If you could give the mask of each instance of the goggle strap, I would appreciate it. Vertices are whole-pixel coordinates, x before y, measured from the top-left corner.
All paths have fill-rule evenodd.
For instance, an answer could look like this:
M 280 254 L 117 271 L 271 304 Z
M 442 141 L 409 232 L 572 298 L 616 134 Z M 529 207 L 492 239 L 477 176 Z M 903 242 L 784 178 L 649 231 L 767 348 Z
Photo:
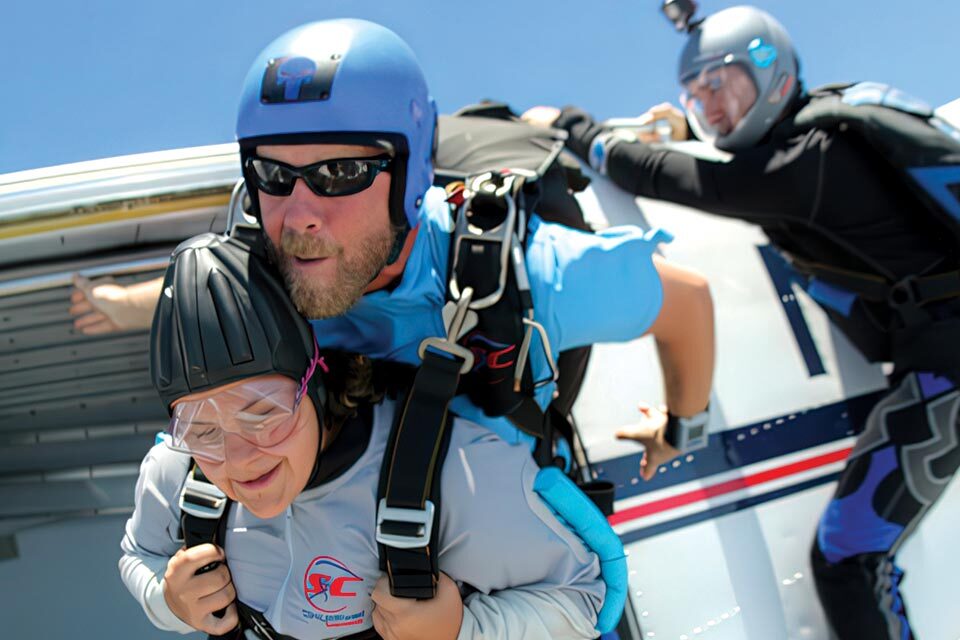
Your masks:
M 326 364 L 323 357 L 320 356 L 319 349 L 316 339 L 314 337 L 314 354 L 308 367 L 305 373 L 301 379 L 300 384 L 295 399 L 295 404 L 299 404 L 306 390 L 308 381 L 313 377 L 318 364 L 325 374 L 329 374 L 329 368 Z

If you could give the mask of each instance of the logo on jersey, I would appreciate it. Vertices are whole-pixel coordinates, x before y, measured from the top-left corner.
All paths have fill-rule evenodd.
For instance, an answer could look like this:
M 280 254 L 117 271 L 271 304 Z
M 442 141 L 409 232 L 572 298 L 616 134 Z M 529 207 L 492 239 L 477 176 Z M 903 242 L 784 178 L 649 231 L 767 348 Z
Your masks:
M 318 556 L 311 561 L 304 575 L 303 585 L 305 598 L 312 608 L 324 614 L 336 614 L 342 612 L 350 606 L 358 596 L 357 589 L 364 580 L 351 571 L 340 561 L 330 556 Z

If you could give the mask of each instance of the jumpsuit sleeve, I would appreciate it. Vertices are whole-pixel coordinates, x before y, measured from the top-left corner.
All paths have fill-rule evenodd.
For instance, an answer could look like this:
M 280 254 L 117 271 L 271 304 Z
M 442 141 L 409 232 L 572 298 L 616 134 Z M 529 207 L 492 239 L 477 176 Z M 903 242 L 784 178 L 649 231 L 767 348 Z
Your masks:
M 681 151 L 635 142 L 620 142 L 610 149 L 607 164 L 608 177 L 621 188 L 636 195 L 664 200 L 763 225 L 775 224 L 779 220 L 808 219 L 815 211 L 820 199 L 823 180 L 823 154 L 832 141 L 824 131 L 813 130 L 782 142 L 762 144 L 736 153 L 729 162 L 702 159 Z M 568 147 L 585 160 L 594 137 L 605 130 L 586 113 L 573 107 L 566 107 L 555 125 L 568 131 Z
M 533 640 L 594 638 L 599 634 L 594 630 L 605 593 L 597 556 L 555 516 L 532 488 L 538 470 L 525 446 L 510 445 L 479 425 L 457 419 L 442 477 L 443 506 L 441 520 L 439 568 L 471 593 L 464 598 L 464 615 L 459 640 L 523 638 Z
M 652 257 L 660 243 L 672 241 L 672 235 L 660 229 L 644 230 L 635 226 L 614 227 L 592 234 L 541 221 L 536 216 L 531 220 L 527 256 L 534 307 L 549 336 L 554 353 L 599 342 L 621 342 L 638 338 L 646 332 L 658 316 L 662 303 L 662 285 Z
M 178 539 L 179 521 L 179 492 L 188 471 L 190 457 L 170 451 L 164 444 L 158 444 L 149 451 L 142 462 L 136 488 L 134 512 L 126 524 L 124 537 L 121 542 L 122 555 L 119 561 L 120 574 L 125 585 L 142 607 L 152 624 L 162 630 L 185 634 L 197 631 L 175 616 L 164 600 L 162 582 L 168 561 L 183 545 L 183 541 Z

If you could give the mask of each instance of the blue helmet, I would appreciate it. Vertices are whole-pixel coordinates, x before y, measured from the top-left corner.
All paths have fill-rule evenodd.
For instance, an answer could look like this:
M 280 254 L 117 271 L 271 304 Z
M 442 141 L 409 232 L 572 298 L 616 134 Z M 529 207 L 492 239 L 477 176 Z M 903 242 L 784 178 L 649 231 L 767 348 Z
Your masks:
M 395 156 L 390 201 L 391 218 L 396 225 L 414 227 L 423 195 L 432 184 L 437 114 L 436 104 L 430 96 L 422 70 L 410 47 L 389 29 L 365 20 L 343 19 L 308 23 L 284 34 L 265 47 L 247 73 L 239 108 L 236 132 L 244 162 L 258 144 L 332 143 L 389 146 Z M 259 215 L 257 190 L 248 178 L 247 184 L 255 212 Z

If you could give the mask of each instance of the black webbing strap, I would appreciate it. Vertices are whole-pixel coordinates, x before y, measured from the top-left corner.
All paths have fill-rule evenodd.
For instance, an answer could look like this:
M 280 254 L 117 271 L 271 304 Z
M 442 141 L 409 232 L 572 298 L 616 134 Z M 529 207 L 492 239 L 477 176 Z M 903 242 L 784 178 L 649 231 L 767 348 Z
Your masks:
M 543 411 L 532 397 L 525 397 L 514 411 L 506 416 L 511 423 L 521 431 L 538 439 L 543 440 L 545 436 L 545 417 Z
M 537 445 L 534 455 L 539 466 L 553 465 L 563 467 L 562 459 L 553 458 L 553 443 L 557 440 L 557 436 L 567 441 L 572 449 L 577 437 L 575 428 L 569 417 L 565 415 L 552 403 L 545 413 L 531 397 L 523 401 L 518 409 L 507 417 L 520 430 L 538 438 Z M 593 501 L 605 516 L 613 515 L 614 509 L 615 486 L 610 481 L 595 479 L 590 470 L 589 462 L 586 462 L 587 472 L 592 479 L 587 481 L 579 472 L 571 474 L 579 489 Z M 578 465 L 576 456 L 571 450 L 575 471 Z
M 222 520 L 228 511 L 231 501 L 211 482 L 207 479 L 195 461 L 191 461 L 191 466 L 180 498 L 181 520 L 181 529 L 187 549 L 204 543 L 219 544 L 218 533 Z M 202 573 L 215 567 L 207 566 L 200 569 L 197 573 Z
M 847 290 L 868 301 L 891 303 L 895 306 L 910 301 L 920 305 L 960 296 L 960 271 L 952 271 L 926 276 L 912 276 L 891 284 L 887 279 L 876 275 L 836 268 L 831 266 L 792 258 L 793 265 L 804 275 L 815 277 Z
M 191 465 L 180 498 L 181 519 L 180 524 L 186 548 L 208 543 L 223 547 L 227 515 L 232 502 L 211 482 L 207 479 L 195 461 L 191 460 Z M 208 640 L 232 640 L 239 637 L 236 629 L 222 636 L 208 636 Z M 200 568 L 194 573 L 198 575 L 211 571 L 221 564 L 218 560 Z M 225 610 L 221 609 L 213 614 L 222 619 Z
M 449 421 L 448 406 L 457 389 L 464 360 L 452 354 L 428 348 L 424 352 L 421 365 L 394 424 L 385 454 L 380 483 L 376 536 L 379 548 L 381 568 L 390 579 L 391 593 L 396 597 L 427 599 L 434 597 L 438 574 L 436 549 L 439 530 L 440 494 L 439 477 L 449 441 Z

